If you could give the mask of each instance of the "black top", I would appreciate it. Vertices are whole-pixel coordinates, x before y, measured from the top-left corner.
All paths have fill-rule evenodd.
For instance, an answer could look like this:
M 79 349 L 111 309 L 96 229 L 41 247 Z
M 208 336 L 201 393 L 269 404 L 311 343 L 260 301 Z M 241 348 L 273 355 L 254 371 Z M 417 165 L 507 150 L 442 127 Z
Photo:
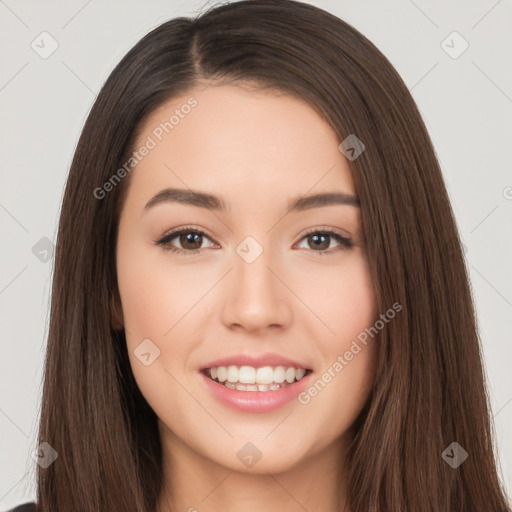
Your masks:
M 34 502 L 28 502 L 11 509 L 5 512 L 35 512 L 36 508 L 36 503 Z

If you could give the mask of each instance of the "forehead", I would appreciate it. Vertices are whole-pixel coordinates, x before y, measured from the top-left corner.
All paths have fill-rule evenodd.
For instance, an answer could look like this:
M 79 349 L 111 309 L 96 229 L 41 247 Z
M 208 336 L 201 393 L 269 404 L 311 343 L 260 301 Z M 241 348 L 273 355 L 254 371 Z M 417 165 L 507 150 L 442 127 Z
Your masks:
M 225 198 L 229 204 L 234 199 L 247 206 L 277 201 L 285 202 L 289 196 L 332 190 L 354 194 L 354 187 L 351 171 L 347 161 L 338 148 L 340 141 L 328 123 L 305 101 L 282 92 L 261 91 L 236 85 L 202 85 L 167 101 L 149 115 L 139 130 L 134 150 L 146 146 L 150 148 L 139 161 L 132 173 L 130 189 L 139 196 L 147 196 L 166 186 L 204 190 Z

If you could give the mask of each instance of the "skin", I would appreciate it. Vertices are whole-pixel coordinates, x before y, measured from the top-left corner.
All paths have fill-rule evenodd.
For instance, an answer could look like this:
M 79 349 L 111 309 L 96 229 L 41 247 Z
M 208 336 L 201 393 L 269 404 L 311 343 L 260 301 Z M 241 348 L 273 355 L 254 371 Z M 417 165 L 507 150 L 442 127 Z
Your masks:
M 158 504 L 158 512 L 173 510 L 188 511 L 265 511 L 342 510 L 345 504 L 345 476 L 345 452 L 353 436 L 351 426 L 367 400 L 374 378 L 376 346 L 370 341 L 306 406 L 294 400 L 272 413 L 249 413 L 237 411 L 217 401 L 207 390 L 198 369 L 211 361 L 233 354 L 275 352 L 307 364 L 319 377 L 349 348 L 355 337 L 378 318 L 375 293 L 366 257 L 359 208 L 349 205 L 331 205 L 286 214 L 289 200 L 326 191 L 356 194 L 348 162 L 337 147 L 341 141 L 327 123 L 304 101 L 282 93 L 259 91 L 247 85 L 202 84 L 155 110 L 141 128 L 135 147 L 140 147 L 155 128 L 192 96 L 199 102 L 131 172 L 126 199 L 121 212 L 117 250 L 117 270 L 120 296 L 119 321 L 125 328 L 131 365 L 140 390 L 158 417 L 164 460 L 165 487 Z M 167 201 L 144 211 L 145 204 L 165 187 L 200 190 L 221 197 L 229 207 L 225 213 Z M 189 225 L 206 232 L 193 256 L 168 251 L 154 242 L 174 229 Z M 329 228 L 355 242 L 348 250 L 331 236 L 319 249 L 305 231 L 314 228 Z M 264 250 L 250 265 L 235 250 L 246 236 L 253 236 Z M 144 339 L 150 339 L 160 350 L 160 356 L 146 367 L 133 352 Z M 249 441 L 263 454 L 255 466 L 245 467 L 236 454 Z M 196 246 L 177 236 L 168 245 L 190 251 Z

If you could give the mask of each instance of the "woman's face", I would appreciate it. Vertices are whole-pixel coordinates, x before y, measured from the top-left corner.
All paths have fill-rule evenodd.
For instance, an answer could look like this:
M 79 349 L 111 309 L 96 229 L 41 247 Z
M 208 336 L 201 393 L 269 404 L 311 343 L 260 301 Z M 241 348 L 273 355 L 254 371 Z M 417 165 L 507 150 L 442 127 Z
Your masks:
M 176 460 L 181 454 L 237 471 L 261 473 L 287 471 L 312 458 L 340 452 L 349 435 L 348 431 L 366 401 L 373 382 L 376 348 L 370 337 L 365 346 L 357 337 L 377 319 L 376 297 L 366 258 L 359 206 L 349 201 L 307 200 L 318 194 L 356 195 L 349 165 L 338 147 L 341 140 L 307 103 L 285 94 L 257 92 L 235 85 L 208 85 L 177 97 L 152 113 L 143 126 L 136 143 L 138 164 L 130 173 L 130 183 L 121 214 L 117 247 L 117 268 L 123 320 L 131 365 L 140 390 L 158 417 L 164 452 Z M 239 391 L 214 381 L 207 375 L 213 366 L 213 376 L 246 383 Z M 180 189 L 180 194 L 161 194 L 165 189 Z M 213 197 L 192 196 L 193 192 Z

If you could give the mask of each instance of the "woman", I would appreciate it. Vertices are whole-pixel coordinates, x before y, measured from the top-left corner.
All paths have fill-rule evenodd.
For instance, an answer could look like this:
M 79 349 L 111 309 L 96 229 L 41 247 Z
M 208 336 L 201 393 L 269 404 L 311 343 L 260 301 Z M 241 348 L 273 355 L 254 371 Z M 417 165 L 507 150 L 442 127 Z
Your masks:
M 405 85 L 386 58 L 361 33 L 322 9 L 292 1 L 254 0 L 223 5 L 194 19 L 173 19 L 150 32 L 122 59 L 101 90 L 85 125 L 70 170 L 59 223 L 39 442 L 42 450 L 38 474 L 37 511 L 303 510 L 334 511 L 510 511 L 496 471 L 490 419 L 473 307 L 458 232 L 429 134 Z

